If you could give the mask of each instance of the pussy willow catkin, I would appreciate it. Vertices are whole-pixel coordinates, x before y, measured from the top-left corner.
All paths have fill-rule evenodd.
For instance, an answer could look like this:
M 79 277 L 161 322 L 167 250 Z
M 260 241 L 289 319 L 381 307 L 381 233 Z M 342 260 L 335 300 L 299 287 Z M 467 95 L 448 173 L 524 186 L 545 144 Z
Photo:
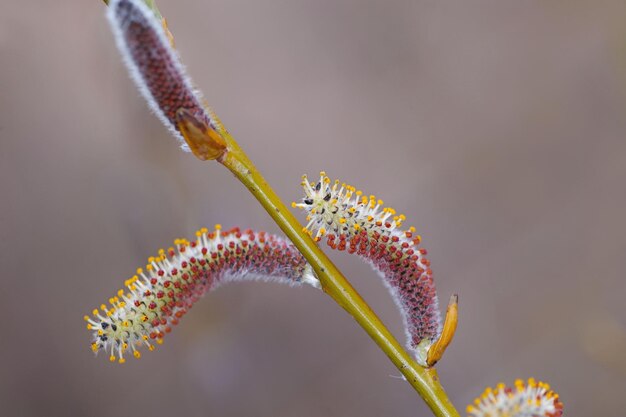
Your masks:
M 110 0 L 108 11 L 108 18 L 114 34 L 118 48 L 133 80 L 153 111 L 179 141 L 185 150 L 189 150 L 179 126 L 182 112 L 201 124 L 218 129 L 219 121 L 208 109 L 199 91 L 194 88 L 177 53 L 164 29 L 163 24 L 145 4 L 142 0 Z
M 525 383 L 521 380 L 516 380 L 514 389 L 499 383 L 495 389 L 487 388 L 481 396 L 475 400 L 474 404 L 467 406 L 468 417 L 561 417 L 563 413 L 563 405 L 559 398 L 558 394 L 551 390 L 549 384 L 538 382 L 531 378 Z
M 196 240 L 190 242 L 184 239 L 176 239 L 174 248 L 160 251 L 158 256 L 149 258 L 147 266 L 125 282 L 126 289 L 119 290 L 116 296 L 109 299 L 109 304 L 94 310 L 92 316 L 85 316 L 87 328 L 93 332 L 92 351 L 97 352 L 106 351 L 111 361 L 125 362 L 124 354 L 130 353 L 139 359 L 141 346 L 153 351 L 155 342 L 162 343 L 162 339 L 202 295 L 224 283 L 239 281 L 261 280 L 296 285 L 303 283 L 319 288 L 319 284 L 307 262 L 292 244 L 280 237 L 263 232 L 241 231 L 237 228 L 223 232 L 218 224 L 213 232 L 203 229 L 197 232 Z
M 345 250 L 358 255 L 369 262 L 381 275 L 400 311 L 404 322 L 409 347 L 414 353 L 419 363 L 425 366 L 427 350 L 441 332 L 441 321 L 436 292 L 429 261 L 425 257 L 426 249 L 416 247 L 420 242 L 420 236 L 416 234 L 413 226 L 405 230 L 402 226 L 406 216 L 397 214 L 392 208 L 383 207 L 383 202 L 372 195 L 367 196 L 350 185 L 333 182 L 322 172 L 318 183 L 310 183 L 305 175 L 302 184 L 306 195 L 301 202 L 291 205 L 306 210 L 308 223 L 305 228 L 316 241 L 325 239 L 328 246 L 341 251 Z

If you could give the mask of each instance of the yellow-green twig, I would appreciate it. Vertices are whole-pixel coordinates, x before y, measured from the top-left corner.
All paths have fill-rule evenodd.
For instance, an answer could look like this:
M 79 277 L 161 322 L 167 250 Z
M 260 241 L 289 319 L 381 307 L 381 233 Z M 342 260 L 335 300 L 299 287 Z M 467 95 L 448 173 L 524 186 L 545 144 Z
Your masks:
M 272 189 L 232 137 L 225 131 L 221 131 L 226 138 L 229 150 L 218 160 L 225 166 L 246 186 L 277 224 L 300 251 L 312 266 L 320 280 L 323 290 L 328 294 L 353 317 L 384 352 L 428 405 L 437 417 L 459 417 L 458 413 L 448 398 L 441 384 L 434 368 L 423 368 L 412 359 L 371 309 L 326 255 L 303 230 L 301 225 Z

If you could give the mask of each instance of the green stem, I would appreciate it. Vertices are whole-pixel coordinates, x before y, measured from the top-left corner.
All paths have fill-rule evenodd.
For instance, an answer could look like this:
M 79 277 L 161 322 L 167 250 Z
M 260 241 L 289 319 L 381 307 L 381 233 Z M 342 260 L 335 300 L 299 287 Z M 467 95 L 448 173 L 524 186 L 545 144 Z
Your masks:
M 220 158 L 220 162 L 230 170 L 249 190 L 312 266 L 321 283 L 323 290 L 328 294 L 358 322 L 404 376 L 409 383 L 424 400 L 437 417 L 459 417 L 459 413 L 451 403 L 439 381 L 436 370 L 432 368 L 423 368 L 412 359 L 371 309 L 327 256 L 303 230 L 300 223 L 275 193 L 243 151 L 229 134 L 223 130 L 222 134 L 226 137 L 229 151 Z
M 275 193 L 230 134 L 220 126 L 220 132 L 228 143 L 227 152 L 218 159 L 225 166 L 245 185 L 312 266 L 320 280 L 323 290 L 328 294 L 358 322 L 404 376 L 409 383 L 424 400 L 437 417 L 459 417 L 459 413 L 452 404 L 440 383 L 436 370 L 432 368 L 423 368 L 410 357 L 371 309 L 332 262 L 307 234 L 303 232 L 301 224 Z M 153 0 L 143 0 L 160 20 L 162 16 Z M 109 0 L 103 0 L 107 5 Z

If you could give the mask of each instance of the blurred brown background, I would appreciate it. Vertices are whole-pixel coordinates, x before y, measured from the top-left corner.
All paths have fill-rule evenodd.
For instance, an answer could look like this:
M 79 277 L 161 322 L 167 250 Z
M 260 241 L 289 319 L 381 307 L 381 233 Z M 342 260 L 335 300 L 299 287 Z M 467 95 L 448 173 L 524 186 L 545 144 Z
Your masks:
M 445 387 L 460 410 L 486 386 L 531 376 L 549 381 L 562 396 L 568 417 L 626 416 L 626 329 L 624 255 L 626 248 L 626 30 L 624 1 L 549 1 L 161 0 L 160 5 L 195 82 L 280 195 L 288 201 L 300 198 L 299 175 L 323 170 L 387 201 L 417 227 L 430 254 L 442 305 L 453 291 L 461 295 L 461 321 L 456 339 L 438 368 Z M 359 327 L 329 299 L 310 289 L 291 289 L 265 284 L 233 285 L 206 296 L 157 351 L 121 366 L 92 355 L 82 316 L 110 297 L 145 259 L 178 236 L 191 236 L 196 228 L 220 223 L 278 231 L 265 213 L 225 169 L 182 153 L 140 98 L 121 63 L 99 1 L 1 1 L 0 6 L 0 277 L 0 416 L 429 416 L 429 411 L 408 385 L 389 376 L 399 374 Z M 375 274 L 357 259 L 332 252 L 332 256 L 393 331 L 402 337 L 398 314 Z

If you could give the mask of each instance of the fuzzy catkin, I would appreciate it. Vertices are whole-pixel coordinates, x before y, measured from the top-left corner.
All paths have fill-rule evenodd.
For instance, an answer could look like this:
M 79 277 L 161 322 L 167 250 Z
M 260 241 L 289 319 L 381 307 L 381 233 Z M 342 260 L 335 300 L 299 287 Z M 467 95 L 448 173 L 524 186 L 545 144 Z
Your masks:
M 200 92 L 193 85 L 178 55 L 166 33 L 163 24 L 145 4 L 142 0 L 110 0 L 107 15 L 119 50 L 133 80 L 153 111 L 178 140 L 185 151 L 189 150 L 179 127 L 179 114 L 183 111 L 195 120 L 207 126 L 218 127 L 219 121 L 212 116 Z
M 495 389 L 488 387 L 480 397 L 476 398 L 473 404 L 467 406 L 468 417 L 563 417 L 563 405 L 558 394 L 551 390 L 550 386 L 546 383 L 530 378 L 526 383 L 520 379 L 516 380 L 513 388 L 500 383 Z
M 139 359 L 141 346 L 154 350 L 153 342 L 161 343 L 163 339 L 201 296 L 223 284 L 231 282 L 260 280 L 295 285 L 304 283 L 320 288 L 309 264 L 292 244 L 281 237 L 266 233 L 247 230 L 242 232 L 237 228 L 223 232 L 219 224 L 213 233 L 204 228 L 198 232 L 196 240 L 191 242 L 184 239 L 176 239 L 174 248 L 160 251 L 158 256 L 149 258 L 147 266 L 125 282 L 126 290 L 120 290 L 117 295 L 109 299 L 109 306 L 104 304 L 93 311 L 92 316 L 85 316 L 87 327 L 93 334 L 92 348 L 94 352 L 104 351 L 108 353 L 111 361 L 125 362 L 124 354 L 130 352 Z
M 383 202 L 372 195 L 368 197 L 353 187 L 338 181 L 332 182 L 322 171 L 319 182 L 310 184 L 305 175 L 302 183 L 306 196 L 298 203 L 291 204 L 306 211 L 308 223 L 305 228 L 316 241 L 325 240 L 330 248 L 356 254 L 370 263 L 383 279 L 401 313 L 405 328 L 409 348 L 421 364 L 425 364 L 427 348 L 440 336 L 442 326 L 436 291 L 429 262 L 426 258 L 427 250 L 417 247 L 421 239 L 412 227 L 406 230 L 401 228 L 406 216 L 396 214 L 392 208 L 383 207 Z

